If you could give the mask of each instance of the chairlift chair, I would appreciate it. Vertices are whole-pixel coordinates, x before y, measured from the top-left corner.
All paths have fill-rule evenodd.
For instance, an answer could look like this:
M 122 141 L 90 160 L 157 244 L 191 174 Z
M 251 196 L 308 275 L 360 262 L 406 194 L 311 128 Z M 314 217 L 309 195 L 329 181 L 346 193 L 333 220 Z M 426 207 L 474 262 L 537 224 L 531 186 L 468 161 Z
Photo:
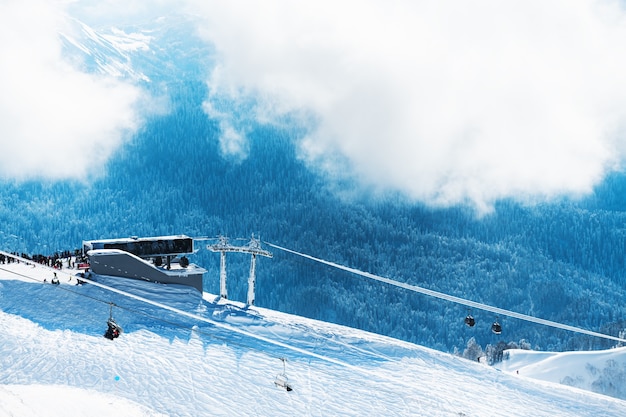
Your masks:
M 112 316 L 112 311 L 113 303 L 109 303 L 110 305 L 110 313 L 109 317 L 107 321 L 107 329 L 105 333 L 104 332 L 104 337 L 110 340 L 117 338 L 123 331 L 122 327 L 118 325 Z
M 283 363 L 283 372 L 280 374 L 276 375 L 274 382 L 277 387 L 285 389 L 288 392 L 292 391 L 293 389 L 285 372 L 285 366 L 286 359 L 284 358 L 280 358 Z
M 289 383 L 288 378 L 285 374 L 278 374 L 275 378 L 274 382 L 277 387 L 282 388 L 289 392 L 289 391 L 293 391 Z
M 107 322 L 107 330 L 104 335 L 105 338 L 112 340 L 116 338 L 121 334 L 122 330 L 123 329 L 119 326 L 117 324 L 113 319 L 109 319 Z
M 473 327 L 475 325 L 475 321 L 474 317 L 470 314 L 468 313 L 464 320 L 465 324 L 469 327 Z

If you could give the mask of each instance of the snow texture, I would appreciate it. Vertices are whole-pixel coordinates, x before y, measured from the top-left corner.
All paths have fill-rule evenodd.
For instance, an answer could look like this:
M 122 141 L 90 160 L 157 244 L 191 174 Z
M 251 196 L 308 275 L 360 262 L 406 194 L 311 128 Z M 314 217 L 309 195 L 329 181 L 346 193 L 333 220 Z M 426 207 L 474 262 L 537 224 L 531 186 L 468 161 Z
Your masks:
M 0 416 L 110 416 L 200 416 L 204 415 L 293 416 L 350 416 L 354 415 L 435 416 L 626 416 L 626 401 L 563 385 L 564 368 L 582 363 L 572 355 L 513 353 L 502 371 L 471 361 L 379 335 L 255 307 L 250 308 L 201 295 L 184 287 L 102 277 L 98 282 L 167 306 L 160 308 L 90 284 L 76 285 L 76 279 L 59 270 L 60 286 L 42 282 L 52 277 L 51 269 L 22 264 L 0 265 L 0 318 L 4 331 L 0 354 Z M 126 331 L 113 342 L 102 337 L 110 310 L 106 302 L 114 302 L 113 315 Z M 284 370 L 280 358 L 287 358 L 284 371 L 294 391 L 288 392 L 273 383 Z M 569 362 L 546 364 L 546 359 L 569 358 Z M 614 350 L 615 358 L 624 357 L 624 350 Z M 187 317 L 176 313 L 177 309 L 187 313 Z

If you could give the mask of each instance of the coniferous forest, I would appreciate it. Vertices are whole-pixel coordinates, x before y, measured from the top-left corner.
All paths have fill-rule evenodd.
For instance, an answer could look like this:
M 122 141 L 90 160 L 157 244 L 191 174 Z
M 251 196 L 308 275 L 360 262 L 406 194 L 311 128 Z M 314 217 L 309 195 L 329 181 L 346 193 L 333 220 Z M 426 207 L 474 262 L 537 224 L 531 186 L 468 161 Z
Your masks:
M 169 113 L 150 116 L 142 128 L 110 159 L 103 175 L 91 181 L 23 182 L 5 180 L 0 188 L 1 245 L 3 250 L 46 254 L 79 248 L 83 239 L 184 234 L 194 237 L 248 238 L 253 234 L 268 242 L 371 273 L 513 311 L 617 336 L 626 326 L 626 271 L 624 246 L 626 234 L 626 175 L 617 172 L 606 178 L 591 194 L 579 200 L 564 199 L 530 206 L 513 201 L 498 201 L 493 212 L 480 217 L 469 207 L 431 208 L 395 195 L 370 195 L 366 192 L 351 192 L 351 184 L 337 184 L 309 166 L 297 154 L 298 127 L 252 124 L 247 127 L 248 157 L 237 161 L 220 153 L 217 122 L 209 118 L 201 106 L 208 93 L 201 64 L 191 56 L 176 71 L 167 72 L 150 60 L 140 62 L 144 71 L 166 83 L 170 102 Z M 275 250 L 273 259 L 261 259 L 257 266 L 257 305 L 376 332 L 446 351 L 463 350 L 472 338 L 481 345 L 514 342 L 545 350 L 610 348 L 610 342 L 500 316 L 504 333 L 495 336 L 489 329 L 495 315 L 481 311 L 471 311 L 478 323 L 473 329 L 462 324 L 468 308 L 369 280 Z M 229 290 L 232 299 L 245 301 L 249 258 L 233 255 L 229 259 Z M 202 248 L 191 260 L 207 269 L 205 291 L 219 293 L 219 255 Z

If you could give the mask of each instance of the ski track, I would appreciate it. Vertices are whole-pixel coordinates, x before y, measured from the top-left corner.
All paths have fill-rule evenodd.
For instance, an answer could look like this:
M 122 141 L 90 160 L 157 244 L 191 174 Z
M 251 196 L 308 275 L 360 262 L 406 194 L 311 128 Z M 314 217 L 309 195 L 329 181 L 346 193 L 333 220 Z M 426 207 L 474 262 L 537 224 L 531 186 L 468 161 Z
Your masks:
M 197 323 L 116 295 L 115 302 L 130 309 L 118 311 L 118 317 L 128 321 L 128 330 L 118 339 L 110 341 L 102 337 L 108 306 L 76 313 L 76 323 L 62 314 L 62 308 L 50 309 L 60 317 L 43 317 L 46 327 L 12 314 L 0 312 L 0 320 L 6 329 L 0 350 L 0 407 L 0 415 L 35 415 L 15 394 L 5 394 L 16 386 L 37 384 L 86 388 L 108 395 L 108 400 L 122 398 L 149 408 L 146 415 L 192 416 L 211 415 L 291 416 L 295 415 L 318 416 L 388 415 L 401 416 L 538 416 L 626 416 L 626 402 L 570 388 L 505 373 L 487 366 L 383 336 L 261 309 L 245 310 L 235 305 L 205 302 L 185 289 L 138 282 L 123 282 L 124 290 L 206 317 L 242 328 L 247 332 L 316 352 L 321 357 L 313 357 L 205 323 Z M 18 300 L 0 296 L 0 309 L 7 303 L 14 311 L 23 303 L 32 302 L 30 287 L 41 307 L 67 302 L 79 309 L 84 297 L 36 283 L 18 287 L 26 293 Z M 287 357 L 286 373 L 295 391 L 289 392 L 274 385 L 274 377 L 283 371 L 281 356 Z M 102 290 L 88 285 L 79 287 L 60 285 L 90 296 L 101 295 Z M 183 329 L 137 315 L 139 311 L 184 324 Z M 6 292 L 15 298 L 20 295 L 10 289 L 14 281 L 0 281 L 0 295 Z M 95 326 L 94 330 L 84 333 L 67 329 Z M 325 361 L 324 357 L 333 358 L 350 366 Z

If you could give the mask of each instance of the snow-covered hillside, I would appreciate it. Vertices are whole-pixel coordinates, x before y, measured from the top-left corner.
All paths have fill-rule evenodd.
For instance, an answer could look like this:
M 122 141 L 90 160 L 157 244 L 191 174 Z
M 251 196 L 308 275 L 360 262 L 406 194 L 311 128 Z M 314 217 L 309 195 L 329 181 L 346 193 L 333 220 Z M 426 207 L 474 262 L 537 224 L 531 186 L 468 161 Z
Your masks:
M 189 77 L 189 73 L 203 73 L 197 68 L 196 59 L 206 64 L 211 58 L 208 47 L 198 40 L 194 32 L 194 19 L 189 16 L 170 16 L 159 18 L 148 24 L 123 28 L 111 27 L 96 29 L 77 19 L 70 19 L 59 35 L 62 41 L 64 53 L 74 65 L 89 73 L 99 74 L 129 80 L 145 87 L 149 84 L 162 82 L 162 79 L 173 74 L 180 78 Z
M 22 264 L 0 265 L 0 317 L 4 331 L 0 354 L 0 415 L 53 416 L 91 415 L 168 416 L 235 415 L 279 416 L 310 415 L 539 416 L 625 416 L 625 401 L 529 377 L 530 357 L 516 363 L 517 354 L 512 356 L 505 371 L 383 336 L 259 308 L 246 309 L 234 304 L 218 302 L 182 287 L 112 279 L 99 282 L 163 305 L 159 307 L 89 284 L 76 286 L 76 279 L 59 272 L 61 283 L 58 287 L 42 281 L 54 275 L 50 269 Z M 109 314 L 109 302 L 114 302 L 113 315 L 126 331 L 113 342 L 102 337 Z M 294 391 L 289 392 L 275 385 L 275 377 L 284 371 L 280 358 L 287 358 L 285 372 Z M 558 367 L 543 367 L 543 373 L 558 379 L 562 372 Z
M 498 367 L 505 371 L 518 373 L 525 376 L 552 382 L 564 384 L 595 392 L 599 392 L 622 399 L 626 398 L 626 347 L 608 350 L 581 352 L 541 352 L 518 350 L 511 350 L 506 352 L 505 359 Z
M 148 52 L 151 37 L 144 33 L 134 33 L 128 34 L 121 30 L 113 27 L 108 34 L 101 34 L 80 21 L 71 20 L 72 25 L 68 25 L 67 32 L 61 32 L 60 36 L 64 43 L 66 53 L 80 62 L 86 70 L 103 73 L 116 77 L 127 76 L 134 80 L 150 81 L 146 75 L 133 69 L 129 53 L 140 50 Z

